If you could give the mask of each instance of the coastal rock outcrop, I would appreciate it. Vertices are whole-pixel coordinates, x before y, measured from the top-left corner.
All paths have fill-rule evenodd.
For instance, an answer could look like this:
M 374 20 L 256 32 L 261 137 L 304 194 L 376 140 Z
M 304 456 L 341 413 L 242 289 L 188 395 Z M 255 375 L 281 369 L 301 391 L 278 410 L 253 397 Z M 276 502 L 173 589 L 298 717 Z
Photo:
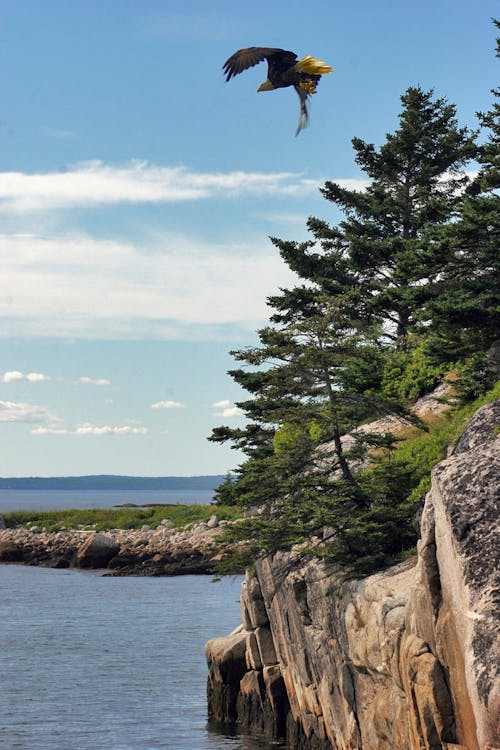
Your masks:
M 500 400 L 477 411 L 451 455 L 436 467 L 423 512 L 417 558 L 360 581 L 344 582 L 337 573 L 312 560 L 304 562 L 299 555 L 280 553 L 257 563 L 253 575 L 247 573 L 241 595 L 242 627 L 230 637 L 238 640 L 238 669 L 233 669 L 224 637 L 207 643 L 209 715 L 217 720 L 236 721 L 250 729 L 287 738 L 291 747 L 303 750 L 494 750 L 500 747 L 500 706 L 498 617 L 500 588 L 498 577 L 499 537 L 500 438 L 496 437 L 500 415 Z M 245 672 L 241 672 L 245 645 Z M 224 704 L 220 696 L 231 694 Z
M 77 565 L 81 568 L 106 568 L 109 562 L 120 551 L 120 545 L 112 538 L 102 533 L 96 533 L 89 536 L 87 540 L 79 547 L 77 554 Z

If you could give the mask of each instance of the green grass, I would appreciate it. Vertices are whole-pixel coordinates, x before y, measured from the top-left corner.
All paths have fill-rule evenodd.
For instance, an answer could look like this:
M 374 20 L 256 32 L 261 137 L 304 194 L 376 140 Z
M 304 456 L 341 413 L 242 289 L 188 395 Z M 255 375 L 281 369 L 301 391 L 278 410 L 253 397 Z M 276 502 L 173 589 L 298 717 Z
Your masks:
M 447 412 L 430 424 L 427 432 L 420 431 L 400 443 L 391 451 L 383 456 L 381 462 L 382 467 L 390 463 L 404 467 L 411 489 L 409 500 L 416 500 L 424 495 L 431 487 L 431 471 L 435 465 L 445 458 L 449 446 L 453 446 L 464 430 L 469 420 L 480 407 L 500 397 L 500 380 L 490 391 L 471 402 L 463 406 L 456 407 Z M 366 475 L 381 470 L 377 467 L 370 467 L 362 473 Z
M 214 513 L 221 520 L 232 520 L 242 516 L 242 510 L 236 506 L 169 505 L 146 508 L 132 508 L 43 511 L 29 510 L 8 512 L 3 515 L 7 528 L 37 526 L 51 532 L 59 531 L 64 529 L 92 528 L 99 532 L 114 529 L 139 529 L 145 524 L 155 529 L 163 519 L 169 519 L 177 529 L 181 529 L 190 524 L 201 521 L 207 521 Z

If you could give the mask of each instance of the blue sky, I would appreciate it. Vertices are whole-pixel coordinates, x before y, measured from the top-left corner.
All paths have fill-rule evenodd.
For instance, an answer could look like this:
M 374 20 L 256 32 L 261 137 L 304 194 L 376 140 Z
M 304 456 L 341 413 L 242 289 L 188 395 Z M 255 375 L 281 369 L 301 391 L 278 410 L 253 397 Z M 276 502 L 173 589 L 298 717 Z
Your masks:
M 354 161 L 350 141 L 354 135 L 379 145 L 397 125 L 401 94 L 411 85 L 419 85 L 457 104 L 459 122 L 476 128 L 476 111 L 489 109 L 499 70 L 494 56 L 496 1 L 450 1 L 330 0 L 308 5 L 293 0 L 251 3 L 151 0 L 3 0 L 1 6 L 0 85 L 2 104 L 0 127 L 0 406 L 1 476 L 121 473 L 136 475 L 186 475 L 223 473 L 237 465 L 240 456 L 205 439 L 215 425 L 243 423 L 234 403 L 243 395 L 226 373 L 233 363 L 228 351 L 255 343 L 255 329 L 267 322 L 266 296 L 294 280 L 267 237 L 305 239 L 305 221 L 310 214 L 335 222 L 339 215 L 317 192 L 327 178 L 361 188 L 363 177 Z M 311 126 L 294 138 L 299 113 L 297 95 L 290 89 L 256 94 L 267 73 L 264 62 L 225 84 L 220 66 L 235 50 L 250 45 L 280 47 L 319 57 L 334 67 L 334 73 L 323 78 L 311 105 Z

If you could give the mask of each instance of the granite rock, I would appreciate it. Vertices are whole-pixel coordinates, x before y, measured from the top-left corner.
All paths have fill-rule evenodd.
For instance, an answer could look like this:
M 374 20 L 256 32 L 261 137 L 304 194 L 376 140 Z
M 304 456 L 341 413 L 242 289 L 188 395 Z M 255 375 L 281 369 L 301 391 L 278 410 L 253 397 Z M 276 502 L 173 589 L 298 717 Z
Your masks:
M 105 568 L 113 557 L 118 553 L 120 548 L 117 542 L 109 536 L 103 533 L 94 533 L 87 538 L 80 546 L 77 553 L 77 560 L 79 568 Z
M 215 667 L 223 639 L 217 639 L 217 649 L 208 643 L 209 676 L 209 715 L 241 723 L 248 728 L 275 736 L 278 728 L 296 750 L 495 750 L 500 747 L 499 618 L 499 501 L 500 473 L 498 428 L 500 401 L 481 408 L 467 426 L 452 455 L 436 466 L 422 516 L 417 558 L 366 579 L 346 583 L 344 579 L 318 562 L 283 552 L 256 563 L 254 575 L 247 574 L 242 588 L 240 644 L 246 651 L 239 664 L 246 668 L 238 684 L 233 683 L 232 714 L 224 715 L 217 693 L 210 686 L 218 672 Z M 284 691 L 279 700 L 272 701 L 274 683 Z M 265 632 L 266 648 L 261 648 Z

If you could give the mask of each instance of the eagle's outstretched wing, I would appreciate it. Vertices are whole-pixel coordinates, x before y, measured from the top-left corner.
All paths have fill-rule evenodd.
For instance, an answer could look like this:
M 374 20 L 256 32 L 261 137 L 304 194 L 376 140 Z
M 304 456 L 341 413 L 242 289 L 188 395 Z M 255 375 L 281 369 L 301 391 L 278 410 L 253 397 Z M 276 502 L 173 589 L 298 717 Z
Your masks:
M 282 55 L 291 56 L 291 65 L 296 58 L 295 53 L 278 48 L 256 47 L 250 47 L 239 50 L 226 61 L 223 66 L 223 70 L 228 82 L 234 76 L 266 59 L 269 61 L 269 57 L 272 57 L 277 54 Z

